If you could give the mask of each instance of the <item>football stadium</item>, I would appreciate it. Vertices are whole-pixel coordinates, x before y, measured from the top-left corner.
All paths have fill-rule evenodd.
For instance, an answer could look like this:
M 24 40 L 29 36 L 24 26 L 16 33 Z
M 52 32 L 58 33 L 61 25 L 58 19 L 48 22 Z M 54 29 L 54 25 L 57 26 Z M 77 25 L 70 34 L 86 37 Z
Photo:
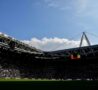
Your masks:
M 88 38 L 85 33 L 84 31 L 80 42 L 80 46 L 76 48 L 72 48 L 60 50 L 54 51 L 43 51 L 30 46 L 29 45 L 22 42 L 6 35 L 7 34 L 0 34 L 0 78 L 7 79 L 5 78 L 12 79 L 33 79 L 37 80 L 35 79 L 57 80 L 98 80 L 98 45 L 90 45 L 89 39 Z M 88 44 L 88 46 L 82 46 L 82 45 L 83 40 L 84 36 Z

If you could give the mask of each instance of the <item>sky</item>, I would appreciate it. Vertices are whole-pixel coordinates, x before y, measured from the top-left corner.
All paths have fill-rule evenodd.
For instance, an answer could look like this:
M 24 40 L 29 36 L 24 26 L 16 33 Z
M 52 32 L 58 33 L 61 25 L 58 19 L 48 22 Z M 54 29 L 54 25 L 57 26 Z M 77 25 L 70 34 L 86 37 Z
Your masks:
M 79 41 L 81 36 L 81 33 L 84 31 L 92 33 L 98 36 L 98 0 L 0 0 L 0 32 L 7 34 L 17 39 L 29 44 L 30 45 L 43 50 L 54 50 L 67 48 L 77 46 L 79 45 Z M 92 35 L 88 34 L 88 36 L 90 39 L 92 43 L 98 43 L 98 42 L 97 38 L 93 37 Z

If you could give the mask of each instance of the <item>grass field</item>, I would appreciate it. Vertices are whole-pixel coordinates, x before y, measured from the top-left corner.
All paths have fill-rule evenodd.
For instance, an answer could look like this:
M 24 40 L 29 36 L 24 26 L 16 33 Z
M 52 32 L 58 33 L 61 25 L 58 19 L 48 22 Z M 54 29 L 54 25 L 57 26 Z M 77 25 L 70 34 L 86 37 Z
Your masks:
M 19 90 L 17 89 L 26 90 L 24 89 L 29 90 L 27 89 L 31 90 L 30 89 L 32 90 L 36 88 L 37 89 L 47 90 L 47 88 L 50 89 L 55 90 L 56 88 L 61 90 L 65 88 L 67 90 L 71 90 L 69 89 L 73 90 L 77 89 L 78 90 L 82 90 L 86 89 L 87 90 L 91 90 L 89 89 L 95 90 L 95 89 L 98 85 L 98 81 L 92 81 L 94 80 L 89 81 L 85 80 L 55 80 L 41 79 L 26 79 L 28 78 L 22 79 L 14 79 L 16 78 L 12 79 L 14 78 L 10 79 L 5 78 L 7 79 L 3 78 L 1 78 L 0 81 L 0 88 L 2 86 L 4 88 L 9 89 L 7 88 L 15 90 L 13 89 L 15 89 Z

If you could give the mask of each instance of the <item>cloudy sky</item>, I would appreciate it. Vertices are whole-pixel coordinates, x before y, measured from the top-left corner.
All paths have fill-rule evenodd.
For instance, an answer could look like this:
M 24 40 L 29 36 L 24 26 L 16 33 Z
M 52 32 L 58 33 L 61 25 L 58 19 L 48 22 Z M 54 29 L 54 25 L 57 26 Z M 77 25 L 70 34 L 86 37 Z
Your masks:
M 7 34 L 17 39 L 25 42 L 40 49 L 45 50 L 54 50 L 67 48 L 71 47 L 75 47 L 79 45 L 79 41 L 81 36 L 81 32 L 85 31 L 88 32 L 95 34 L 97 36 L 98 34 L 98 0 L 0 0 L 0 32 L 6 33 Z M 88 36 L 90 39 L 92 43 L 98 43 L 97 37 L 96 38 L 89 34 Z

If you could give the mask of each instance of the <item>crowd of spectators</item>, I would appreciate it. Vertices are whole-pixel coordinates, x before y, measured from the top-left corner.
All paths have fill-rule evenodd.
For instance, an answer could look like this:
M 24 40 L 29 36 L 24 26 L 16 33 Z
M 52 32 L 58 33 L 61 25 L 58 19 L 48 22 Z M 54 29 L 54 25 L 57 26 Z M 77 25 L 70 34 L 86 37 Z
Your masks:
M 20 78 L 20 74 L 19 70 L 12 68 L 3 68 L 0 64 L 0 78 Z
M 42 59 L 38 58 L 39 59 L 34 58 L 34 55 L 32 54 L 17 52 L 4 49 L 0 48 L 0 78 L 38 78 L 45 79 L 43 78 L 50 79 L 66 79 L 64 80 L 70 79 L 74 80 L 75 79 L 80 79 L 84 80 L 89 79 L 97 80 L 98 78 L 98 61 L 96 60 L 91 61 L 93 60 L 88 60 L 81 62 L 83 61 L 75 61 L 69 60 L 67 61 L 63 60 L 59 60 L 55 61 L 57 60 Z

